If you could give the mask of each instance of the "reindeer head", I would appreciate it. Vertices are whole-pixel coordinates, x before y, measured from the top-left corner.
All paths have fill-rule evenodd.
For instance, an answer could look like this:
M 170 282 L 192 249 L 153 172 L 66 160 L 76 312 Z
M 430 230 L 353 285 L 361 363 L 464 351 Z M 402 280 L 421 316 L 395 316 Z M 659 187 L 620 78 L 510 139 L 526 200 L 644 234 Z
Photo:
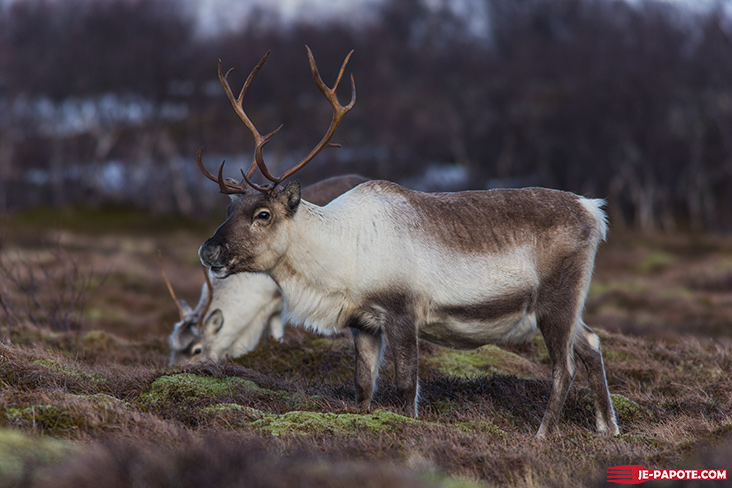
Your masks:
M 340 147 L 329 142 L 343 117 L 355 104 L 355 83 L 351 75 L 351 101 L 345 106 L 338 101 L 336 93 L 352 51 L 345 58 L 333 87 L 328 87 L 321 79 L 311 51 L 308 46 L 307 51 L 312 76 L 317 86 L 329 102 L 333 111 L 331 123 L 324 137 L 307 156 L 279 177 L 273 176 L 263 161 L 263 147 L 282 126 L 270 133 L 262 136 L 248 117 L 242 106 L 244 96 L 254 77 L 268 57 L 268 52 L 249 75 L 238 97 L 234 95 L 228 82 L 229 71 L 224 76 L 219 60 L 218 69 L 219 79 L 235 111 L 254 137 L 255 145 L 253 161 L 247 172 L 241 171 L 242 179 L 239 183 L 223 178 L 223 162 L 216 177 L 208 171 L 202 161 L 200 148 L 197 155 L 198 166 L 205 176 L 218 184 L 221 192 L 231 196 L 227 219 L 199 249 L 199 256 L 204 266 L 210 267 L 210 274 L 217 278 L 224 278 L 234 273 L 249 271 L 260 272 L 269 270 L 285 252 L 289 242 L 291 218 L 296 214 L 300 201 L 300 186 L 298 182 L 291 182 L 282 188 L 279 184 L 311 161 L 319 152 L 328 147 Z M 257 167 L 270 184 L 260 185 L 250 180 Z
M 213 298 L 213 288 L 208 274 L 204 268 L 205 283 L 202 288 L 198 305 L 193 309 L 182 299 L 178 300 L 164 268 L 160 251 L 158 257 L 162 275 L 179 313 L 179 321 L 175 323 L 174 330 L 169 339 L 171 350 L 170 366 L 183 363 L 189 360 L 194 360 L 198 357 L 208 357 L 207 350 L 211 335 L 215 335 L 223 325 L 224 319 L 222 311 L 218 309 L 208 314 Z
M 194 310 L 190 310 L 191 314 L 175 324 L 174 329 L 169 338 L 169 343 L 171 351 L 169 366 L 173 366 L 207 359 L 219 359 L 213 355 L 212 345 L 215 337 L 224 325 L 224 316 L 219 308 L 207 315 L 203 323 L 199 325 L 200 319 Z
M 221 279 L 235 273 L 250 271 L 263 272 L 272 267 L 280 256 L 286 251 L 289 239 L 289 225 L 300 204 L 300 184 L 295 180 L 283 188 L 279 187 L 269 192 L 249 192 L 234 197 L 227 210 L 227 219 L 199 249 L 199 256 L 203 264 L 209 267 L 211 276 Z

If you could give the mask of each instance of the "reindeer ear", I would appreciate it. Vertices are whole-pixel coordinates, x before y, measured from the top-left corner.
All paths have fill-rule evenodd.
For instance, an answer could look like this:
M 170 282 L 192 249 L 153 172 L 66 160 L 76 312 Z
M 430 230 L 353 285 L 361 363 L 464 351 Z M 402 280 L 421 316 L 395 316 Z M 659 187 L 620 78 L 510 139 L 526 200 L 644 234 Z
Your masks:
M 181 310 L 181 311 L 186 318 L 193 313 L 193 311 L 189 305 L 182 299 L 179 299 L 179 303 Z
M 210 292 L 208 288 L 207 283 L 202 284 L 201 292 L 198 303 L 195 310 L 197 311 L 200 318 L 200 314 L 204 309 L 208 301 Z
M 215 309 L 209 316 L 206 320 L 204 324 L 204 328 L 210 333 L 215 334 L 219 332 L 222 327 L 224 323 L 224 317 L 222 311 L 219 309 Z
M 287 210 L 287 216 L 292 216 L 296 212 L 301 200 L 301 187 L 299 181 L 295 180 L 288 183 L 286 186 L 277 196 L 284 204 Z

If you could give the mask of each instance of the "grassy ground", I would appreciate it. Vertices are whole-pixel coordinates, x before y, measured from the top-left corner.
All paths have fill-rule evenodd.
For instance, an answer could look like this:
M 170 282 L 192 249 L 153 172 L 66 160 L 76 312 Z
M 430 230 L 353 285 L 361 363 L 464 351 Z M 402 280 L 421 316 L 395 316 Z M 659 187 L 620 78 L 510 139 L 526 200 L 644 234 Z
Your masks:
M 417 421 L 397 414 L 392 362 L 386 361 L 371 414 L 359 414 L 354 405 L 352 346 L 348 334 L 324 338 L 290 327 L 283 343 L 265 342 L 255 352 L 233 361 L 185 368 L 167 368 L 167 336 L 177 315 L 157 268 L 157 249 L 163 252 L 168 274 L 182 297 L 195 302 L 202 280 L 195 250 L 216 225 L 127 212 L 42 212 L 6 218 L 2 225 L 0 345 L 0 486 L 193 486 L 287 486 L 340 487 L 357 486 L 602 486 L 609 466 L 636 464 L 654 468 L 732 468 L 732 239 L 687 236 L 645 237 L 615 234 L 601 247 L 585 319 L 602 337 L 609 383 L 623 435 L 611 439 L 596 435 L 588 386 L 582 372 L 571 389 L 557 436 L 543 442 L 534 440 L 550 390 L 550 364 L 541 339 L 503 349 L 490 346 L 466 353 L 421 344 L 421 415 Z

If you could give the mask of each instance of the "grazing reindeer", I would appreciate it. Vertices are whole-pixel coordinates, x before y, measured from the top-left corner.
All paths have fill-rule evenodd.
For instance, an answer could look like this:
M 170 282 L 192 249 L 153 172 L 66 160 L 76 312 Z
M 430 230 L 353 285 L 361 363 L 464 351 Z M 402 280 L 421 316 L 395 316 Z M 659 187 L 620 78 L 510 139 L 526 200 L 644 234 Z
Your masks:
M 170 366 L 194 360 L 211 360 L 216 362 L 229 357 L 237 357 L 254 349 L 263 335 L 267 333 L 275 340 L 281 340 L 284 330 L 280 314 L 282 310 L 282 298 L 276 284 L 267 275 L 256 273 L 239 273 L 226 278 L 209 280 L 207 275 L 198 304 L 194 310 L 183 300 L 178 301 L 166 276 L 166 282 L 180 314 L 180 321 L 176 323 L 169 339 L 171 351 Z M 368 180 L 358 175 L 348 175 L 328 178 L 303 189 L 303 197 L 318 205 L 325 205 L 335 197 Z M 232 205 L 239 199 L 240 195 L 233 194 Z
M 598 244 L 605 238 L 607 227 L 601 200 L 587 199 L 571 193 L 539 188 L 425 194 L 385 181 L 366 182 L 322 207 L 302 199 L 298 182 L 277 186 L 326 148 L 339 122 L 355 103 L 355 84 L 351 76 L 352 97 L 349 105 L 342 106 L 335 94 L 351 53 L 345 59 L 332 89 L 323 83 L 309 48 L 310 69 L 317 85 L 333 108 L 332 123 L 320 143 L 301 161 L 278 178 L 272 175 L 264 163 L 262 148 L 275 132 L 262 136 L 243 111 L 242 102 L 246 90 L 267 56 L 251 71 L 238 98 L 234 96 L 219 63 L 219 77 L 232 106 L 256 139 L 254 159 L 241 184 L 232 184 L 221 177 L 223 162 L 217 177 L 207 171 L 198 152 L 198 167 L 226 193 L 244 195 L 229 209 L 229 217 L 201 247 L 198 254 L 212 276 L 222 278 L 240 272 L 266 272 L 276 281 L 284 297 L 284 319 L 327 334 L 350 327 L 355 345 L 355 389 L 359 408 L 369 409 L 386 337 L 394 359 L 397 389 L 407 414 L 416 416 L 418 389 L 418 339 L 459 349 L 522 341 L 540 330 L 552 361 L 552 391 L 537 436 L 542 439 L 554 431 L 576 371 L 574 352 L 586 366 L 594 398 L 597 431 L 617 436 L 619 432 L 607 385 L 599 339 L 581 320 Z M 257 167 L 271 183 L 266 185 L 251 183 L 251 176 Z
M 193 309 L 183 300 L 176 300 L 181 320 L 176 323 L 169 339 L 169 344 L 171 349 L 170 366 L 201 360 L 219 361 L 227 357 L 236 357 L 254 349 L 263 335 L 268 332 L 273 339 L 280 340 L 283 335 L 283 325 L 281 321 L 282 299 L 275 283 L 266 275 L 254 273 L 240 273 L 224 279 L 209 280 L 203 285 L 198 305 Z

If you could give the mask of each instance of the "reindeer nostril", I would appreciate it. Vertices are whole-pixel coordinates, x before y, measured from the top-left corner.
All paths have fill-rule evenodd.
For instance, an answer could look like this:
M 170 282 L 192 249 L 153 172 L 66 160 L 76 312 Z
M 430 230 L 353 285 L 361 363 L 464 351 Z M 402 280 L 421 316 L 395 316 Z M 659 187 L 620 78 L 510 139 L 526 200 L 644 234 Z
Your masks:
M 220 246 L 210 244 L 207 240 L 199 249 L 199 257 L 201 261 L 204 266 L 210 266 L 214 265 L 219 257 L 221 249 Z

